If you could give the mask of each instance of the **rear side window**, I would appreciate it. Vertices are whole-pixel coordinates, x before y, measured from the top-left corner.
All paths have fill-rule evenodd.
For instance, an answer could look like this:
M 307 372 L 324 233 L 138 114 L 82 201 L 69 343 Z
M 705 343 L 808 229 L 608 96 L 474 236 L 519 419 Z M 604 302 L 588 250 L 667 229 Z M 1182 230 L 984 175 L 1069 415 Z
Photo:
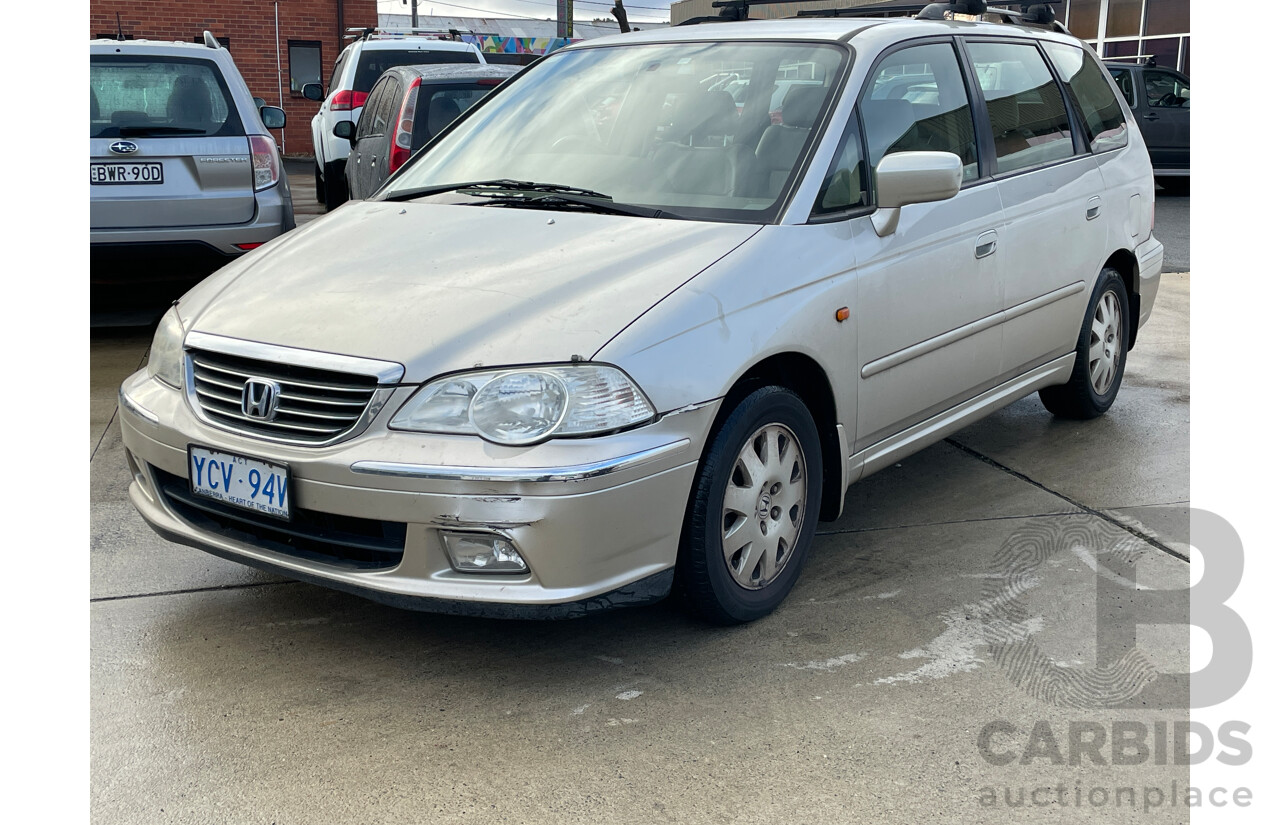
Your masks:
M 1137 107 L 1137 100 L 1134 92 L 1131 72 L 1125 69 L 1111 69 L 1110 72 L 1125 98 L 1126 102 L 1132 107 Z
M 886 154 L 906 151 L 937 151 L 954 153 L 962 159 L 964 180 L 972 180 L 978 177 L 977 152 L 973 117 L 954 47 L 948 44 L 929 44 L 905 48 L 888 56 L 876 68 L 872 82 L 859 105 L 866 132 L 869 165 L 874 168 Z
M 372 91 L 363 108 L 357 125 L 356 140 L 361 140 L 372 135 L 379 135 L 385 132 L 385 117 L 379 117 L 379 112 L 385 112 L 388 98 L 388 92 L 393 82 L 392 78 L 388 77 L 379 82 Z
M 441 131 L 460 115 L 486 95 L 494 86 L 459 85 L 445 86 L 423 86 L 419 88 L 419 97 L 415 112 L 415 120 L 412 135 L 413 150 L 419 148 Z
M 1087 57 L 1082 49 L 1064 44 L 1045 42 L 1045 47 L 1060 76 L 1064 81 L 1082 116 L 1088 140 L 1093 151 L 1099 152 L 1126 146 L 1128 141 L 1126 121 L 1122 103 L 1117 99 L 1101 68 L 1092 60 Z
M 967 45 L 987 107 L 989 125 L 995 141 L 997 175 L 1069 158 L 1075 153 L 1066 105 L 1060 90 L 1038 49 L 1031 44 L 978 42 Z
M 104 55 L 91 57 L 90 85 L 91 137 L 244 136 L 244 130 L 232 104 L 225 82 L 216 64 L 207 60 L 170 57 Z
M 369 49 L 362 52 L 357 65 L 353 89 L 362 92 L 368 92 L 380 76 L 390 68 L 408 65 L 444 64 L 476 64 L 480 62 L 478 54 L 472 51 L 394 50 L 375 50 Z

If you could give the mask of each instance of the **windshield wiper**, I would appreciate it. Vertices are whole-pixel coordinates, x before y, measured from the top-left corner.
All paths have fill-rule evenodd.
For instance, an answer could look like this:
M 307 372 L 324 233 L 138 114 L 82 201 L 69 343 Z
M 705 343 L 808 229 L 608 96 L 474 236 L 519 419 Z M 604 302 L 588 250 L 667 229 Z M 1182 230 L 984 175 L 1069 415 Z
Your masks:
M 542 194 L 509 194 L 496 192 L 491 194 L 485 193 L 476 193 L 485 198 L 484 202 L 476 205 L 491 205 L 536 208 L 580 208 L 591 212 L 653 218 L 684 219 L 683 216 L 657 208 L 628 204 L 616 203 L 609 199 L 593 196 L 585 196 L 570 192 L 561 193 L 557 192 Z
M 415 188 L 387 194 L 382 200 L 393 202 L 407 200 L 454 191 L 479 190 L 478 194 L 490 194 L 484 190 L 569 194 L 608 200 L 612 200 L 611 196 L 588 189 L 552 183 L 544 183 L 511 179 L 493 179 L 489 180 L 474 181 Z
M 207 130 L 183 127 L 138 125 L 136 126 L 122 126 L 117 129 L 120 136 L 172 135 L 205 135 Z

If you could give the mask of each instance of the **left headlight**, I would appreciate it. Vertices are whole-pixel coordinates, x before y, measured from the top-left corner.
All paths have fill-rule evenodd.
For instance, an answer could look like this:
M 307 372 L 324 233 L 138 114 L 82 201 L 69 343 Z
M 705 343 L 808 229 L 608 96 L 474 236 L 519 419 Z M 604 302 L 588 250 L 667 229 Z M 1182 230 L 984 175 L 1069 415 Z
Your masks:
M 657 412 L 641 390 L 619 369 L 605 365 L 576 363 L 572 364 L 481 371 L 454 375 L 432 381 L 419 390 L 394 417 L 389 426 L 393 429 L 437 433 L 478 435 L 497 444 L 529 445 L 557 436 L 582 436 L 624 429 L 652 420 Z
M 182 383 L 182 361 L 183 329 L 177 311 L 177 307 L 173 307 L 163 316 L 156 330 L 148 357 L 147 370 L 149 375 L 175 388 L 180 388 Z

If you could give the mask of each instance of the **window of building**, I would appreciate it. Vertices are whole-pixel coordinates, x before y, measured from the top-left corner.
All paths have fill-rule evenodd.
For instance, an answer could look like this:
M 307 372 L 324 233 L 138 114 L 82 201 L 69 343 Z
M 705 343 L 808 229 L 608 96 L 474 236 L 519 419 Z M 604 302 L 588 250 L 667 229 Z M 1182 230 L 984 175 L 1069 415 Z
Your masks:
M 1071 0 L 1067 10 L 1067 24 L 1071 32 L 1082 39 L 1095 39 L 1098 34 L 1099 0 Z
M 1141 32 L 1143 0 L 1109 0 L 1106 33 L 1107 38 L 1115 37 L 1138 36 Z
M 1189 0 L 1150 0 L 1147 4 L 1145 35 L 1182 34 L 1190 32 Z
M 309 83 L 321 83 L 321 43 L 317 41 L 301 41 L 289 40 L 288 45 L 289 71 L 290 77 L 290 92 L 296 94 L 301 94 L 303 86 Z

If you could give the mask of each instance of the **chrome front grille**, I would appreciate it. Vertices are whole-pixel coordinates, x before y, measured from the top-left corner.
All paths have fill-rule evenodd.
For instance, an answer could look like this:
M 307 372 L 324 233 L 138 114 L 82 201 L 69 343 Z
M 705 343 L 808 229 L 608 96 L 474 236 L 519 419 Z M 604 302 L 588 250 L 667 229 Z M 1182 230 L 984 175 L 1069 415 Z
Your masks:
M 300 444 L 318 445 L 334 442 L 363 430 L 393 391 L 385 385 L 398 380 L 403 371 L 399 365 L 335 355 L 261 345 L 192 332 L 186 342 L 188 396 L 196 410 L 206 422 L 247 435 Z M 247 415 L 243 406 L 245 386 L 252 379 L 274 383 L 279 387 L 276 405 L 269 419 Z

